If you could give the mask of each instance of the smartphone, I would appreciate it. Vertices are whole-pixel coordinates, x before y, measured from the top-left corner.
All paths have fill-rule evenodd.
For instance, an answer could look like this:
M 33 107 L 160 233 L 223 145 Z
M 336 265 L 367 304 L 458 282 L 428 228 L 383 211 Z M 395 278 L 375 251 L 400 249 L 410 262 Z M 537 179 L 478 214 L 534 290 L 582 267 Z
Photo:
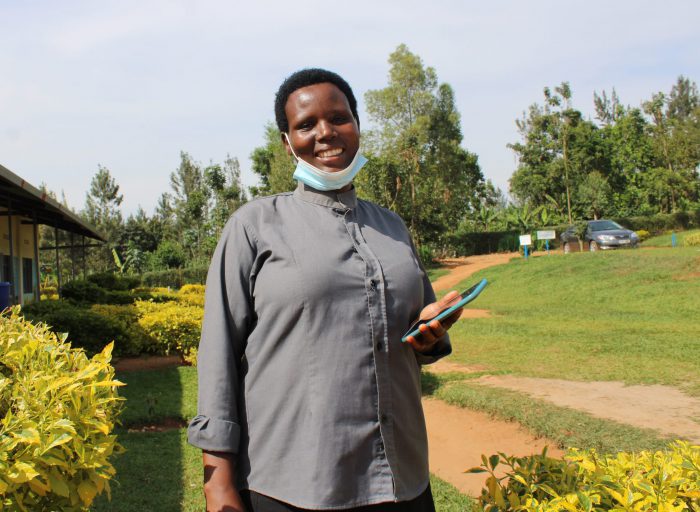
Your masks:
M 434 320 L 440 321 L 448 317 L 458 309 L 475 299 L 487 285 L 487 280 L 483 278 L 480 282 L 467 289 L 460 293 L 461 298 L 455 298 L 452 302 L 447 304 L 443 310 L 437 315 L 429 319 L 419 321 L 413 324 L 407 333 L 402 337 L 401 341 L 406 342 L 409 336 L 419 337 L 421 334 L 419 328 L 420 324 L 427 324 Z

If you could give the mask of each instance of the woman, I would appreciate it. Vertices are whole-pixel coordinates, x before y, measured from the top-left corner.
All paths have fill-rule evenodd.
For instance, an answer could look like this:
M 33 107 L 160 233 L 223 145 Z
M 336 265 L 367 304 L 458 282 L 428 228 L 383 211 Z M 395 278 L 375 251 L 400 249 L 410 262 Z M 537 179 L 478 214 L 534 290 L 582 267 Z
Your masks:
M 297 159 L 297 189 L 290 193 L 254 199 L 235 212 L 224 229 L 211 263 L 207 281 L 205 311 L 198 361 L 199 385 L 199 414 L 189 425 L 189 441 L 203 450 L 207 511 L 337 510 L 434 510 L 429 485 L 425 423 L 420 401 L 420 364 L 430 363 L 452 351 L 446 331 L 459 315 L 459 311 L 446 321 L 421 326 L 421 335 L 402 344 L 401 337 L 417 317 L 430 318 L 456 295 L 449 294 L 438 304 L 403 222 L 395 213 L 356 198 L 352 180 L 366 160 L 359 153 L 360 137 L 356 101 L 349 85 L 338 74 L 309 68 L 291 75 L 280 87 L 275 101 L 276 120 L 288 153 Z

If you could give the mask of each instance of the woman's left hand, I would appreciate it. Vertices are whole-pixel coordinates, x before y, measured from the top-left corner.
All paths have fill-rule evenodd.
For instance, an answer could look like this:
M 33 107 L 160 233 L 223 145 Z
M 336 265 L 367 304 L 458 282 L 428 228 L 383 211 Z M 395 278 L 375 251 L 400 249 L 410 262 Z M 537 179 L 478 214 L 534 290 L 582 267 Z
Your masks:
M 426 324 L 419 325 L 419 329 L 422 334 L 418 337 L 410 336 L 405 340 L 417 351 L 423 353 L 430 351 L 436 343 L 459 318 L 463 309 L 459 308 L 452 314 L 441 321 L 434 320 Z M 442 299 L 425 307 L 421 312 L 419 318 L 420 320 L 432 318 L 439 314 L 450 303 L 456 302 L 461 297 L 457 291 L 450 291 Z

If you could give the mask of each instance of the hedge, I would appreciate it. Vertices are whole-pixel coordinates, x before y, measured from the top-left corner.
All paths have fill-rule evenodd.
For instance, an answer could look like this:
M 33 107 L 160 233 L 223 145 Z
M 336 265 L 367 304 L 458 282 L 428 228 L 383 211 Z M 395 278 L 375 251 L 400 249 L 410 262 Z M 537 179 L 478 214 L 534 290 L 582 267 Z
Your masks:
M 112 432 L 122 406 L 116 389 L 123 384 L 114 379 L 114 370 L 110 365 L 112 344 L 90 360 L 82 350 L 72 348 L 42 324 L 34 325 L 20 316 L 20 307 L 14 307 L 0 315 L 0 510 L 46 510 L 87 511 L 96 496 L 105 491 L 109 494 L 109 480 L 116 474 L 110 459 L 122 449 Z
M 89 354 L 100 353 L 108 342 L 115 341 L 114 354 L 119 356 L 130 355 L 137 355 L 139 351 L 133 348 L 134 344 L 138 345 L 138 341 L 133 343 L 128 331 L 120 320 L 109 315 L 100 314 L 100 312 L 91 310 L 89 306 L 82 306 L 63 300 L 49 300 L 37 302 L 26 306 L 23 311 L 28 319 L 35 322 L 45 322 L 56 334 L 67 333 L 67 340 L 75 346 L 85 349 Z
M 192 306 L 180 303 L 158 303 L 143 301 L 136 302 L 136 307 L 139 312 L 139 325 L 154 339 L 160 353 L 169 354 L 174 352 L 180 354 L 187 360 L 192 360 L 195 356 L 200 337 L 203 314 L 203 308 L 199 306 Z
M 519 247 L 519 237 L 520 233 L 517 231 L 500 231 L 498 232 L 478 232 L 462 233 L 458 232 L 453 234 L 448 237 L 448 243 L 458 255 L 463 256 L 486 254 L 497 252 L 508 252 L 517 251 Z
M 615 217 L 611 219 L 627 228 L 635 231 L 643 229 L 653 234 L 660 234 L 666 231 L 675 230 L 686 230 L 696 228 L 700 228 L 700 209 L 687 212 L 678 212 L 670 214 L 658 214 L 650 216 Z
M 482 456 L 482 465 L 466 471 L 472 473 L 489 472 L 480 499 L 484 511 L 535 511 L 560 512 L 624 510 L 637 511 L 700 511 L 700 447 L 678 440 L 665 451 L 630 453 L 621 452 L 614 455 L 597 454 L 595 450 L 571 449 L 562 460 L 546 457 L 546 449 L 539 455 L 523 457 L 510 457 L 502 453 L 488 457 Z
M 207 275 L 208 267 L 198 267 L 147 272 L 142 275 L 142 280 L 144 285 L 154 287 L 169 287 L 174 289 L 178 289 L 188 284 L 205 284 Z

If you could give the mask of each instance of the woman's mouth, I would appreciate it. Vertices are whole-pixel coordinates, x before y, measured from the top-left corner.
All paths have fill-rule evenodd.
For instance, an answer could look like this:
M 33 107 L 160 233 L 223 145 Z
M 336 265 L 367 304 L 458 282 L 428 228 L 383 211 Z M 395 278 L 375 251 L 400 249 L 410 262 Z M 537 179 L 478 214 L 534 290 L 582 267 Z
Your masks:
M 340 155 L 344 152 L 344 148 L 335 148 L 329 150 L 321 151 L 316 154 L 318 158 L 330 158 L 335 157 Z

